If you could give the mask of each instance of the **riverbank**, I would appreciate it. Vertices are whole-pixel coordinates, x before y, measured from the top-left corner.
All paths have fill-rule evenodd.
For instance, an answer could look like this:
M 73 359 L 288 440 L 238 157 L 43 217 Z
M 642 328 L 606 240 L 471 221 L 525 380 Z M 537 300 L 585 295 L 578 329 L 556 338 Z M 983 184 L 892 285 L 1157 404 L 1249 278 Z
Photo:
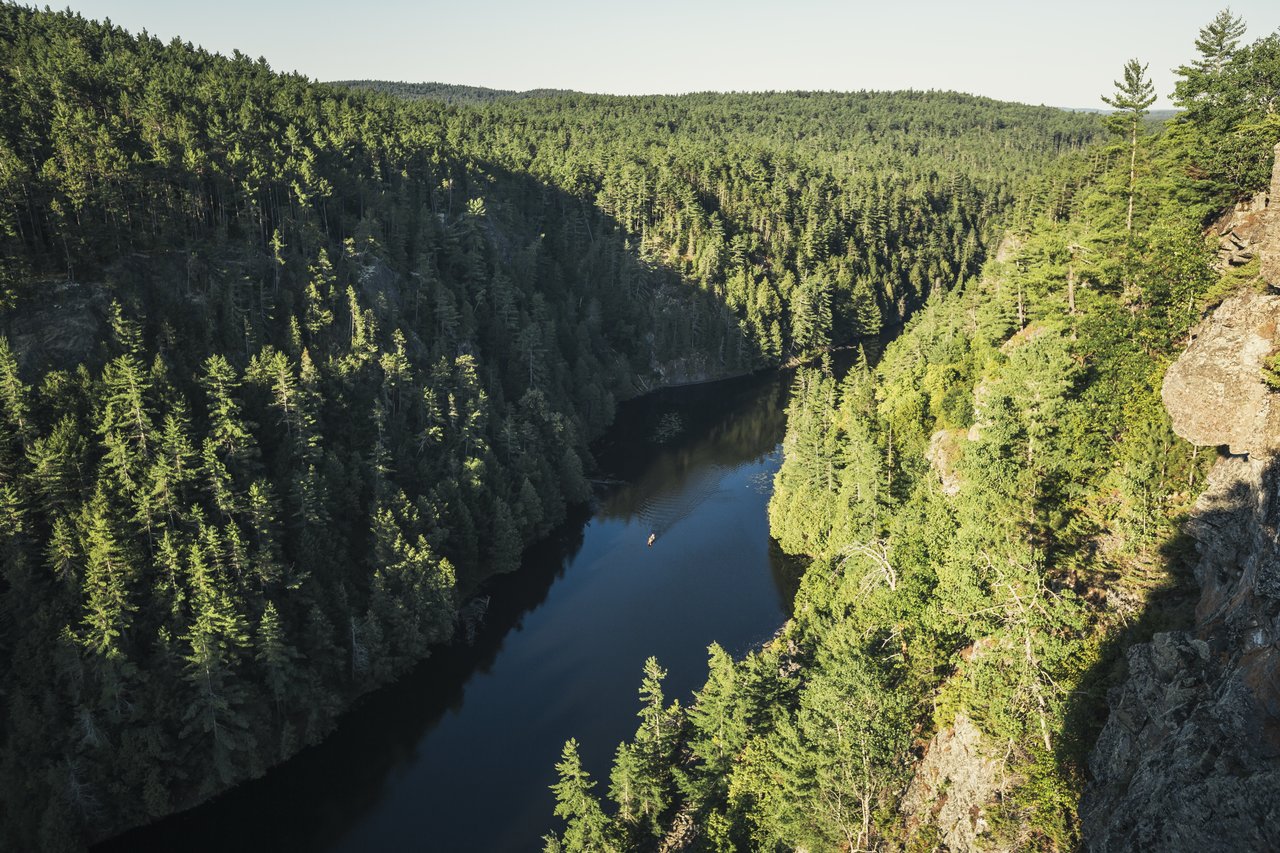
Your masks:
M 210 850 L 269 844 L 327 850 L 422 848 L 422 838 L 440 839 L 435 849 L 534 849 L 539 835 L 550 829 L 555 757 L 568 735 L 589 735 L 600 751 L 584 757 L 596 773 L 607 772 L 610 745 L 629 735 L 635 719 L 635 684 L 643 658 L 655 653 L 668 669 L 671 695 L 686 695 L 705 678 L 705 647 L 713 641 L 740 652 L 767 640 L 786 618 L 796 583 L 769 540 L 764 510 L 785 422 L 790 376 L 777 372 L 691 388 L 665 388 L 620 405 L 615 425 L 594 446 L 599 470 L 617 483 L 601 491 L 595 512 L 581 511 L 547 540 L 529 548 L 520 571 L 487 579 L 476 590 L 491 601 L 470 645 L 456 639 L 396 682 L 361 697 L 327 738 L 261 776 L 197 808 L 99 844 L 99 851 Z M 664 443 L 652 441 L 656 425 L 675 414 L 683 428 Z M 664 529 L 651 549 L 644 543 L 655 524 Z

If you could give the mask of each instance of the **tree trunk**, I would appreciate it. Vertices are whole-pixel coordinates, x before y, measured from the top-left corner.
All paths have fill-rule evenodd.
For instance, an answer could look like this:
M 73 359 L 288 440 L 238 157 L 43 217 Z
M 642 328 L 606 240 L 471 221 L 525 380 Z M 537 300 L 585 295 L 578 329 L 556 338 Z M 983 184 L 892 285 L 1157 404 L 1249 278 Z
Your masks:
M 1135 187 L 1136 183 L 1136 166 L 1137 132 L 1139 119 L 1135 117 L 1132 127 L 1131 140 L 1131 161 L 1129 181 L 1129 193 L 1126 229 L 1127 235 L 1131 237 L 1133 216 Z

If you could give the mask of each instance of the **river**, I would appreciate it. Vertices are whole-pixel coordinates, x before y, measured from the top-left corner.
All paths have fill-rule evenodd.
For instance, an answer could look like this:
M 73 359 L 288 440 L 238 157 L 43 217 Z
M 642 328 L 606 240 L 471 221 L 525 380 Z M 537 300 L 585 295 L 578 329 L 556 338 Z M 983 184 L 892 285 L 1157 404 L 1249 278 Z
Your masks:
M 541 849 L 541 836 L 557 827 L 551 786 L 562 744 L 577 737 L 585 765 L 605 793 L 613 750 L 636 730 L 641 665 L 652 654 L 668 669 L 666 696 L 686 703 L 706 676 L 707 645 L 717 641 L 736 656 L 769 638 L 785 620 L 799 578 L 769 539 L 765 506 L 780 459 L 790 372 L 663 390 L 620 405 L 615 426 L 594 448 L 602 481 L 594 504 L 526 553 L 520 571 L 489 579 L 482 590 L 490 605 L 469 643 L 465 634 L 394 684 L 362 698 L 328 738 L 273 770 L 199 807 L 99 844 L 99 851 L 308 850 L 339 851 L 524 851 Z

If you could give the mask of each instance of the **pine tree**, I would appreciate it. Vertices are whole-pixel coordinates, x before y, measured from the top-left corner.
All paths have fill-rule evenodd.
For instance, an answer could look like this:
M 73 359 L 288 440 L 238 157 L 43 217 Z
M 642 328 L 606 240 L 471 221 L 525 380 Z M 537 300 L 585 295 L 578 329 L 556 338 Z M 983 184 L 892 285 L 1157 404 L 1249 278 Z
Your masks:
M 690 750 L 699 760 L 698 773 L 708 786 L 723 796 L 727 791 L 732 761 L 745 744 L 748 731 L 739 694 L 739 680 L 734 661 L 722 647 L 714 643 L 708 649 L 708 676 L 703 688 L 695 694 L 694 702 L 687 712 L 691 728 Z
M 1136 59 L 1129 59 L 1123 70 L 1123 80 L 1113 82 L 1116 88 L 1112 96 L 1102 96 L 1102 100 L 1118 112 L 1107 117 L 1107 124 L 1113 133 L 1129 136 L 1130 158 L 1128 193 L 1128 210 L 1126 220 L 1126 233 L 1132 236 L 1133 216 L 1137 177 L 1137 157 L 1139 136 L 1143 125 L 1143 119 L 1156 99 L 1153 85 L 1146 76 L 1147 66 Z
M 674 756 L 679 745 L 683 715 L 678 705 L 666 708 L 662 687 L 666 672 L 654 657 L 649 657 L 645 662 L 640 690 L 641 708 L 638 714 L 641 722 L 634 739 L 634 755 L 625 756 L 634 809 L 646 823 L 650 833 L 656 835 L 661 833 L 660 820 L 672 802 L 675 793 Z
M 38 437 L 33 441 L 27 454 L 29 477 L 42 512 L 52 515 L 67 511 L 81 488 L 81 473 L 86 463 L 87 444 L 82 433 L 82 426 L 74 416 L 66 415 L 56 423 L 48 435 Z
M 1194 44 L 1200 57 L 1187 65 L 1181 65 L 1175 70 L 1180 79 L 1175 83 L 1174 103 L 1188 111 L 1187 119 L 1198 121 L 1210 117 L 1216 101 L 1227 93 L 1221 91 L 1224 73 L 1246 30 L 1246 25 L 1242 18 L 1232 15 L 1230 8 L 1221 10 L 1210 23 L 1201 28 Z
M 0 413 L 0 468 L 0 472 L 11 470 L 19 455 L 21 446 L 29 440 L 33 431 L 30 412 L 30 391 L 20 377 L 16 358 L 6 337 L 0 334 Z
M 283 714 L 294 678 L 294 669 L 299 654 L 286 640 L 279 612 L 273 602 L 267 601 L 257 630 L 255 659 L 263 669 L 267 689 L 272 699 L 277 714 Z
M 305 289 L 305 312 L 304 325 L 313 341 L 332 326 L 334 318 L 330 305 L 333 295 L 335 278 L 331 262 L 325 249 L 320 248 L 316 262 L 308 268 L 312 278 Z
M 644 805 L 645 797 L 642 789 L 646 784 L 640 758 L 635 748 L 627 743 L 620 743 L 616 751 L 610 774 L 609 797 L 617 807 L 617 820 L 627 826 L 637 825 L 644 813 Z
M 207 742 L 218 778 L 225 784 L 236 777 L 238 754 L 251 750 L 253 742 L 244 708 L 244 689 L 237 671 L 241 652 L 250 644 L 247 623 L 237 608 L 227 584 L 209 562 L 205 549 L 193 547 L 188 554 L 188 580 L 192 620 L 182 638 L 187 647 L 185 676 L 189 686 L 186 707 L 183 714 L 185 736 L 198 731 L 208 736 Z
M 235 370 L 223 355 L 214 355 L 205 360 L 201 384 L 206 392 L 212 439 L 219 452 L 228 460 L 245 460 L 252 451 L 252 437 L 249 426 L 244 420 L 241 405 L 237 395 L 240 385 L 240 380 Z
M 121 489 L 136 500 L 136 493 L 143 484 L 153 451 L 154 429 L 151 407 L 146 398 L 150 390 L 149 378 L 139 361 L 133 355 L 125 354 L 104 366 L 102 378 L 104 389 L 99 429 L 106 451 L 105 467 L 113 473 Z
M 496 572 L 509 572 L 519 568 L 523 545 L 516 521 L 506 502 L 499 498 L 495 498 L 491 564 Z
M 189 504 L 189 491 L 199 472 L 199 460 L 192 442 L 192 430 L 185 401 L 178 397 L 165 416 L 158 440 L 158 449 L 146 478 L 150 505 L 171 524 L 180 516 Z

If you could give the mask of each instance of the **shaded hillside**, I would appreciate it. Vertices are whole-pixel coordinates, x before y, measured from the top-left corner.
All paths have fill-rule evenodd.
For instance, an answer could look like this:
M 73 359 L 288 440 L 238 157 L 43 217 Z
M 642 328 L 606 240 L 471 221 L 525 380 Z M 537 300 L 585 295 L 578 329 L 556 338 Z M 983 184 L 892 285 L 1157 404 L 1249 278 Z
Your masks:
M 1195 542 L 1193 574 L 1200 591 L 1193 624 L 1127 650 L 1125 681 L 1108 696 L 1110 714 L 1089 761 L 1093 777 L 1081 806 L 1085 838 L 1091 850 L 1104 851 L 1152 847 L 1170 850 L 1219 851 L 1267 848 L 1280 796 L 1280 670 L 1276 641 L 1280 617 L 1280 554 L 1277 549 L 1276 452 L 1280 439 L 1280 399 L 1271 367 L 1280 317 L 1280 148 L 1277 144 L 1273 180 L 1257 242 L 1246 245 L 1261 256 L 1266 292 L 1250 287 L 1229 297 L 1193 332 L 1187 349 L 1166 372 L 1161 393 L 1175 432 L 1196 445 L 1223 448 L 1185 527 Z
M 1223 11 L 1196 42 L 1200 57 L 1179 70 L 1178 117 L 1153 136 L 1143 110 L 1154 100 L 1140 62 L 1130 61 L 1114 99 L 1129 105 L 1108 120 L 1115 143 L 1057 163 L 1020 186 L 1013 225 L 978 277 L 933 294 L 875 366 L 862 362 L 840 377 L 827 364 L 798 374 L 770 510 L 770 530 L 785 551 L 810 557 L 790 621 L 773 640 L 737 661 L 713 644 L 706 682 L 687 707 L 664 699 L 661 664 L 650 658 L 640 678 L 639 726 L 600 788 L 583 772 L 575 740 L 565 745 L 555 789 L 562 833 L 546 838 L 546 850 L 1008 850 L 1253 849 L 1268 845 L 1277 801 L 1274 457 L 1277 375 L 1276 297 L 1258 293 L 1275 283 L 1272 231 L 1258 226 L 1257 210 L 1276 211 L 1266 189 L 1280 128 L 1280 33 L 1241 45 L 1242 24 Z M 1217 462 L 1177 434 L 1239 454 Z
M 237 55 L 227 58 L 59 13 L 1 5 L 0 18 L 0 460 L 0 674 L 0 819 L 5 847 L 63 849 L 191 804 L 264 769 L 325 734 L 354 697 L 393 677 L 451 633 L 457 604 L 482 576 L 518 567 L 521 550 L 587 497 L 588 443 L 612 420 L 616 399 L 663 383 L 743 372 L 816 352 L 903 316 L 931 294 L 974 275 L 1011 203 L 1013 182 L 1088 142 L 1098 129 L 1091 119 L 958 96 L 919 93 L 625 100 L 573 96 L 462 108 L 316 85 Z

